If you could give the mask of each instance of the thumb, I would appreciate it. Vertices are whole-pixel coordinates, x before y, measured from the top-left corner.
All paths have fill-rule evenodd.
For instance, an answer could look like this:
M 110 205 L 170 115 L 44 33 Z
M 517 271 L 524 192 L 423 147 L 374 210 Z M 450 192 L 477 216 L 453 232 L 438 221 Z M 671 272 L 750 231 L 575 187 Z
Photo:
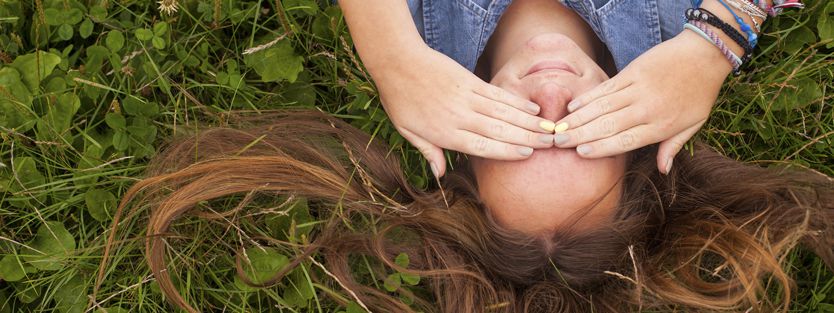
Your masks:
M 705 120 L 690 127 L 662 142 L 659 145 L 657 157 L 657 162 L 658 170 L 662 173 L 668 175 L 671 171 L 674 158 L 677 154 L 689 140 L 692 137 L 698 132 L 705 121 Z
M 406 129 L 399 129 L 400 132 L 406 140 L 408 140 L 411 144 L 417 148 L 420 153 L 424 156 L 429 163 L 430 169 L 436 178 L 440 178 L 445 174 L 446 166 L 445 156 L 442 148 L 435 145 Z

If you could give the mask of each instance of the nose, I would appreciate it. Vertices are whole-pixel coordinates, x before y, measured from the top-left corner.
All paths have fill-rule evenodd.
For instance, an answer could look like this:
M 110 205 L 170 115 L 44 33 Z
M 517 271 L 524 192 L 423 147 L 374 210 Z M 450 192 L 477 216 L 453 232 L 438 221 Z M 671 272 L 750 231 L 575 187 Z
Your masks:
M 573 99 L 573 95 L 572 91 L 561 85 L 554 83 L 546 83 L 541 85 L 532 93 L 531 100 L 532 101 L 540 105 L 541 109 L 539 116 L 546 119 L 554 121 L 558 120 L 567 115 L 567 104 Z

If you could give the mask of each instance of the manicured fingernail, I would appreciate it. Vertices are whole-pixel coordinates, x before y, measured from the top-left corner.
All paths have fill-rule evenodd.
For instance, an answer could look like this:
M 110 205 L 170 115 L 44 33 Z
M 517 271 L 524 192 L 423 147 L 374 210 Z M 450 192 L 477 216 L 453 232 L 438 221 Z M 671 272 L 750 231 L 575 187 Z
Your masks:
M 666 169 L 664 174 L 668 175 L 671 171 L 671 170 L 673 163 L 673 158 L 669 157 L 671 158 L 667 158 L 666 163 Z
M 582 155 L 587 155 L 591 153 L 592 151 L 592 147 L 588 145 L 581 145 L 576 148 L 577 152 Z
M 564 133 L 558 133 L 560 134 L 556 134 L 554 138 L 554 141 L 556 145 L 560 145 L 566 143 L 570 139 L 569 135 L 568 135 Z
M 528 111 L 529 111 L 533 114 L 537 114 L 539 113 L 541 109 L 540 106 L 534 103 L 530 102 L 528 102 L 527 107 Z
M 555 127 L 556 127 L 555 123 L 548 121 L 545 120 L 545 121 L 540 122 L 539 127 L 540 125 L 540 128 L 548 132 L 553 132 Z
M 542 143 L 551 143 L 554 141 L 554 137 L 551 135 L 543 135 L 539 136 L 539 141 Z
M 434 162 L 430 162 L 430 168 L 434 176 L 434 177 L 438 177 L 438 173 L 439 171 L 435 163 Z
M 579 107 L 581 104 L 579 100 L 577 99 L 576 99 L 572 101 L 567 105 L 567 110 L 570 112 L 572 112 L 579 108 Z
M 524 156 L 528 156 L 532 155 L 533 151 L 534 151 L 533 148 L 527 147 L 521 147 L 517 149 L 519 153 Z
M 554 127 L 554 132 L 558 133 L 565 132 L 569 127 L 569 125 L 568 124 L 563 122 L 559 124 Z

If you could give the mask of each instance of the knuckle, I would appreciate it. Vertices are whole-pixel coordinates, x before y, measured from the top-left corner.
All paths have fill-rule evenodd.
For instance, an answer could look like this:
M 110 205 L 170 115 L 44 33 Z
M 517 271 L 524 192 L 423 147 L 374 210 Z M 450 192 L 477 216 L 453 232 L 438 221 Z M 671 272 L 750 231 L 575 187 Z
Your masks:
M 606 114 L 610 112 L 612 107 L 610 101 L 607 99 L 603 99 L 598 102 L 598 110 L 600 115 L 602 115 Z
M 631 132 L 625 132 L 620 135 L 618 140 L 620 147 L 621 148 L 625 150 L 631 150 L 635 144 L 636 142 L 636 136 Z
M 601 88 L 600 90 L 604 93 L 609 93 L 614 91 L 616 86 L 615 82 L 614 81 L 609 79 L 601 84 Z
M 471 147 L 474 152 L 479 155 L 483 155 L 488 151 L 488 147 L 489 145 L 487 139 L 482 137 L 478 137 L 480 138 L 475 138 L 471 143 L 472 147 Z
M 600 135 L 605 136 L 609 136 L 613 134 L 614 132 L 614 122 L 613 118 L 610 118 L 606 117 L 601 120 L 600 129 Z
M 489 132 L 494 138 L 499 139 L 499 140 L 504 138 L 505 134 L 505 127 L 499 123 L 495 123 L 489 126 Z
M 507 115 L 509 111 L 507 105 L 499 104 L 495 104 L 492 109 L 493 113 L 496 117 L 501 116 L 505 116 Z

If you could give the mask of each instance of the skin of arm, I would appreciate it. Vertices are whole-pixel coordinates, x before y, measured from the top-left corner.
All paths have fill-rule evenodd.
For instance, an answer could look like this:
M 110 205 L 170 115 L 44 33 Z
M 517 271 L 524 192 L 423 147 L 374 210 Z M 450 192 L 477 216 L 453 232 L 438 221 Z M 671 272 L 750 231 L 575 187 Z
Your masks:
M 691 31 L 685 30 L 675 37 L 645 52 L 614 77 L 594 89 L 575 98 L 568 109 L 571 113 L 557 122 L 557 128 L 569 128 L 565 132 L 555 134 L 555 146 L 563 148 L 576 148 L 581 156 L 591 158 L 605 157 L 622 153 L 655 143 L 660 143 L 657 158 L 658 169 L 665 174 L 670 171 L 674 157 L 706 121 L 720 91 L 721 86 L 733 67 L 713 44 Z M 705 0 L 700 6 L 709 10 L 731 25 L 740 30 L 731 13 L 717 0 Z M 720 30 L 712 29 L 737 56 L 743 54 L 743 49 Z M 753 25 L 750 17 L 743 13 L 736 12 L 749 25 Z

